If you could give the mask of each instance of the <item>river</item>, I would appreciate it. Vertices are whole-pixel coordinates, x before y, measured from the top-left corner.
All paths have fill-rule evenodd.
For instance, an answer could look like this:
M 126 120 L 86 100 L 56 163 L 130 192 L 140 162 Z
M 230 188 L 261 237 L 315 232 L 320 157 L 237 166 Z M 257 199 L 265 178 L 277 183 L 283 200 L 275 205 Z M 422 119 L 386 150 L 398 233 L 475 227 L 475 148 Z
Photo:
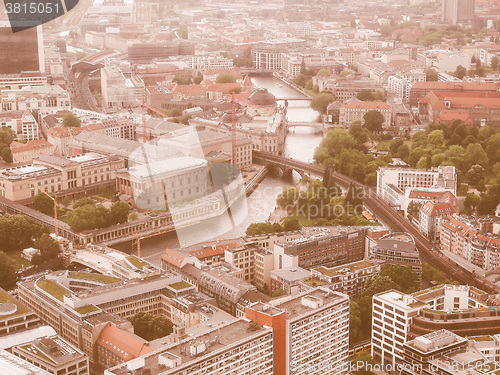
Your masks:
M 212 223 L 205 223 L 189 227 L 189 235 L 190 242 L 199 242 L 209 240 L 210 234 L 217 233 L 217 239 L 235 238 L 244 235 L 246 229 L 251 223 L 266 221 L 275 207 L 275 201 L 283 186 L 298 183 L 299 174 L 294 174 L 290 180 L 286 180 L 277 176 L 267 176 L 249 198 L 243 203 L 247 208 L 239 206 L 242 212 L 246 212 L 239 224 L 233 226 L 226 223 L 222 220 L 217 220 Z M 287 136 L 284 149 L 284 155 L 297 160 L 309 162 L 313 160 L 314 151 L 322 139 L 322 135 L 314 134 L 312 128 L 304 127 L 295 127 L 294 133 L 290 132 Z M 179 242 L 175 233 L 169 233 L 151 238 L 141 240 L 141 256 L 154 264 L 159 264 L 161 255 L 166 247 L 179 247 Z M 252 77 L 253 86 L 266 88 L 278 98 L 300 99 L 304 97 L 301 93 L 285 85 L 281 85 L 280 81 L 274 77 Z M 288 102 L 288 121 L 315 122 L 319 113 L 310 108 L 308 99 L 303 100 L 292 100 Z M 113 246 L 118 249 L 129 253 L 133 251 L 131 242 Z

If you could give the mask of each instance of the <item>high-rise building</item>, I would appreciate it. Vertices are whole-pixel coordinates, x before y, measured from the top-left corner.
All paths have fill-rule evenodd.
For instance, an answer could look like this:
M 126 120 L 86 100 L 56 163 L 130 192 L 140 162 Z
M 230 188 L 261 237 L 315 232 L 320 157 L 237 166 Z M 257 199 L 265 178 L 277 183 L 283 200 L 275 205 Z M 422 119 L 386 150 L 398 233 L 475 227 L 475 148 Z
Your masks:
M 0 50 L 10 52 L 0 54 L 0 74 L 18 74 L 24 71 L 39 71 L 43 73 L 45 70 L 43 40 L 42 25 L 14 33 L 13 32 L 8 21 L 0 19 Z
M 246 306 L 246 317 L 254 322 L 273 328 L 273 375 L 297 374 L 310 375 L 330 374 L 347 375 L 348 353 L 349 309 L 349 300 L 347 295 L 324 288 L 317 288 L 298 295 L 272 301 L 270 305 L 260 302 Z
M 453 24 L 457 24 L 463 22 L 472 21 L 474 17 L 475 4 L 475 0 L 444 0 L 442 4 L 442 22 L 449 22 Z

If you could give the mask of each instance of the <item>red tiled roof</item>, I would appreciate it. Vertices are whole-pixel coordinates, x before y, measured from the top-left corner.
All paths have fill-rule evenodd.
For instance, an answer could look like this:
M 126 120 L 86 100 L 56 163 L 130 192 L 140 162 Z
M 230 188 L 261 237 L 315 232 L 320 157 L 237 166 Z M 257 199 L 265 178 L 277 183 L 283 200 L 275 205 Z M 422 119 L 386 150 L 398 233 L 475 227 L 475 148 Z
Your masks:
M 475 82 L 450 82 L 428 81 L 418 81 L 412 86 L 412 90 L 416 89 L 437 90 L 437 91 L 442 90 L 472 91 L 497 91 L 498 83 L 493 83 L 485 82 L 487 83 Z
M 114 324 L 108 323 L 106 326 L 101 332 L 96 343 L 101 346 L 112 352 L 119 357 L 126 361 L 133 359 L 151 352 L 153 351 L 148 346 L 148 342 L 136 335 L 126 330 L 118 328 Z
M 218 84 L 212 84 L 207 86 L 206 91 L 216 92 L 220 92 L 226 94 L 228 94 L 230 90 L 241 87 L 239 83 L 220 83 Z
M 427 202 L 422 206 L 421 210 L 427 215 L 430 216 L 448 216 L 452 214 L 456 213 L 456 211 L 454 207 L 450 204 L 446 202 L 445 203 Z
M 176 94 L 197 95 L 205 95 L 206 91 L 205 88 L 201 85 L 197 84 L 193 84 L 191 85 L 175 85 L 172 90 L 172 93 Z
M 12 151 L 12 153 L 18 153 L 26 151 L 33 149 L 37 149 L 48 148 L 53 147 L 53 145 L 45 140 L 33 140 L 35 141 L 30 141 L 25 144 L 14 141 L 11 143 L 10 147 Z

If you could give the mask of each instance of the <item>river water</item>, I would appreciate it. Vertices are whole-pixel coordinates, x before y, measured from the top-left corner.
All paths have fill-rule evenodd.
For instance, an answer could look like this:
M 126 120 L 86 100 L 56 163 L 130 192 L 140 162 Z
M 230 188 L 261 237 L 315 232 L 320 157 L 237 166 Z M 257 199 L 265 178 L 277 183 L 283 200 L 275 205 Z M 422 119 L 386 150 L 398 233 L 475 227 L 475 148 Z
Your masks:
M 283 186 L 298 183 L 299 174 L 295 174 L 287 180 L 278 176 L 268 175 L 253 193 L 242 205 L 247 205 L 241 209 L 246 213 L 240 222 L 233 226 L 226 223 L 222 220 L 209 224 L 204 223 L 189 228 L 190 240 L 195 243 L 210 240 L 209 233 L 222 233 L 217 236 L 218 239 L 234 238 L 244 235 L 246 229 L 251 223 L 266 221 L 276 205 L 276 199 Z M 312 162 L 315 148 L 319 145 L 322 138 L 322 134 L 314 134 L 313 129 L 306 127 L 295 127 L 287 136 L 284 149 L 284 156 L 307 162 Z M 141 240 L 141 256 L 153 264 L 160 264 L 160 257 L 166 248 L 179 246 L 179 242 L 174 232 L 147 239 Z M 299 99 L 304 98 L 303 94 L 283 84 L 276 77 L 253 77 L 252 81 L 254 86 L 265 88 L 278 98 Z M 289 100 L 288 105 L 288 120 L 295 122 L 313 122 L 317 120 L 318 113 L 310 108 L 308 99 L 303 100 Z M 131 242 L 113 246 L 128 253 L 134 252 Z

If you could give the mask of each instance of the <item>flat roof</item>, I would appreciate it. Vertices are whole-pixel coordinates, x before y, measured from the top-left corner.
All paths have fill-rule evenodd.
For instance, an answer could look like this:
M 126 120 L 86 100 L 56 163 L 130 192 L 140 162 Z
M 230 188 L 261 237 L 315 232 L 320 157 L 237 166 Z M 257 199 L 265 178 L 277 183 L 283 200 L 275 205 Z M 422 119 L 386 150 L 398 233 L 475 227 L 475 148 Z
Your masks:
M 266 333 L 272 333 L 271 328 L 259 325 L 244 319 L 240 319 L 217 327 L 213 327 L 201 334 L 187 338 L 176 344 L 167 344 L 167 346 L 154 352 L 141 357 L 140 360 L 144 360 L 144 368 L 151 370 L 150 375 L 156 375 L 172 371 L 159 363 L 159 356 L 170 358 L 180 358 L 182 363 L 178 368 L 185 366 L 189 366 L 197 362 L 202 361 L 209 356 L 225 350 L 229 347 L 250 338 L 255 335 Z M 206 346 L 205 351 L 196 356 L 190 356 L 190 347 L 191 343 L 211 343 Z M 125 363 L 107 370 L 108 373 L 118 375 L 127 375 L 130 371 Z
M 302 297 L 312 297 L 316 299 L 320 299 L 323 301 L 323 305 L 329 304 L 335 302 L 348 302 L 348 296 L 340 293 L 329 290 L 318 288 L 317 289 L 290 297 L 286 297 L 271 301 L 269 302 L 277 308 L 286 312 L 287 316 L 287 320 L 293 319 L 309 313 L 316 310 L 308 306 L 305 306 L 302 302 Z

